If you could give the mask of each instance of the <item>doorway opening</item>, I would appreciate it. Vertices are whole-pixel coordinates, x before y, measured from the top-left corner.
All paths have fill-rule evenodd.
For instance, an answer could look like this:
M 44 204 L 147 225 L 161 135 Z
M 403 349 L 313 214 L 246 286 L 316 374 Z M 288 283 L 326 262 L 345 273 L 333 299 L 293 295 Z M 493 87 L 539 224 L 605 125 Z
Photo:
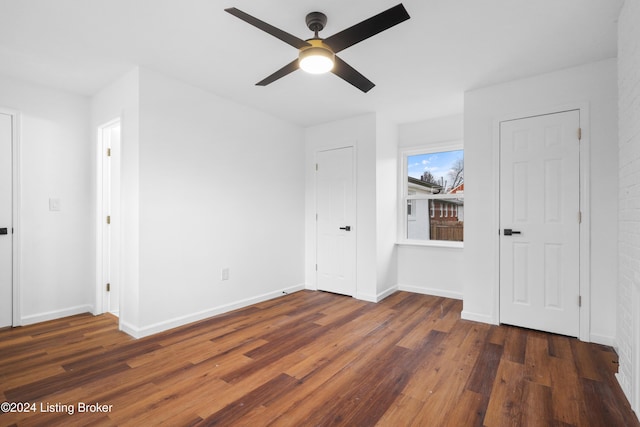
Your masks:
M 121 122 L 118 118 L 98 127 L 98 176 L 97 261 L 97 285 L 96 312 L 101 313 L 110 313 L 116 316 L 120 315 L 121 273 L 121 243 L 122 239 L 121 228 L 120 168 Z

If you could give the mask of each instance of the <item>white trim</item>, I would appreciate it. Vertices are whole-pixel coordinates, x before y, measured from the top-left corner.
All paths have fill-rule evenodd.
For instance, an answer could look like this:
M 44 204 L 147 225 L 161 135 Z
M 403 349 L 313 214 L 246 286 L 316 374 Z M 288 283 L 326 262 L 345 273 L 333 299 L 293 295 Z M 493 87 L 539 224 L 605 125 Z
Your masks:
M 463 293 L 431 288 L 418 287 L 414 286 L 399 284 L 397 289 L 400 291 L 404 291 L 414 293 L 441 297 L 454 299 L 459 300 L 463 300 Z
M 360 294 L 356 295 L 356 299 L 362 300 L 370 302 L 377 303 L 383 300 L 394 293 L 398 290 L 398 286 L 395 285 L 375 295 L 369 294 Z
M 356 299 L 368 302 L 374 303 L 378 303 L 382 298 L 379 298 L 378 294 L 375 295 L 371 294 L 359 293 L 354 296 Z
M 463 310 L 461 313 L 461 319 L 466 320 L 474 321 L 482 323 L 498 325 L 499 324 L 493 316 L 488 315 L 479 313 L 475 313 Z
M 590 106 L 588 102 L 555 106 L 543 109 L 535 109 L 524 112 L 505 115 L 493 122 L 493 150 L 494 158 L 493 185 L 495 198 L 493 206 L 494 212 L 493 230 L 500 230 L 499 214 L 500 210 L 500 123 L 507 121 L 516 120 L 577 110 L 579 114 L 579 123 L 582 133 L 579 147 L 580 165 L 580 209 L 582 216 L 579 233 L 580 244 L 579 291 L 582 298 L 582 304 L 579 311 L 579 339 L 588 342 L 592 339 L 590 324 L 591 305 L 590 260 Z M 495 234 L 492 246 L 494 253 L 496 280 L 493 288 L 495 313 L 492 317 L 495 324 L 500 324 L 500 258 L 499 235 Z
M 488 323 L 500 325 L 500 240 L 499 236 L 500 230 L 500 168 L 501 170 L 500 156 L 501 140 L 500 123 L 505 120 L 495 120 L 493 124 L 493 157 L 492 162 L 494 166 L 492 172 L 492 186 L 494 199 L 492 207 L 493 211 L 491 227 L 498 232 L 497 235 L 493 233 L 493 240 L 487 246 L 486 250 L 494 253 L 493 259 L 494 285 L 491 290 L 494 302 L 492 312 L 487 316 L 491 319 Z M 474 313 L 468 313 L 469 317 L 468 320 L 473 320 Z M 461 316 L 464 320 L 467 317 Z M 464 309 L 462 313 L 464 315 Z
M 441 200 L 460 199 L 460 198 L 464 199 L 464 193 L 454 193 L 450 194 L 416 194 L 404 196 L 405 199 L 410 200 Z M 442 211 L 442 206 L 440 208 Z
M 120 319 L 120 330 L 138 339 L 181 326 L 222 314 L 226 313 L 230 311 L 245 307 L 306 289 L 304 284 L 300 284 L 280 290 L 241 300 L 231 303 L 211 308 L 194 313 L 178 317 L 143 327 L 136 327 Z
M 119 116 L 96 127 L 96 225 L 96 270 L 95 301 L 93 315 L 105 313 L 104 304 L 104 289 L 103 276 L 104 272 L 103 267 L 103 246 L 104 208 L 103 203 L 104 157 L 104 143 L 102 133 L 104 129 L 111 127 L 122 122 L 122 118 Z M 120 289 L 119 296 L 123 295 L 122 289 Z M 122 137 L 121 139 L 121 147 L 122 145 Z
M 0 107 L 0 113 L 5 114 L 11 117 L 12 129 L 12 144 L 11 148 L 12 158 L 12 230 L 12 326 L 18 326 L 22 325 L 21 312 L 21 261 L 21 195 L 21 146 L 20 142 L 21 130 L 21 115 L 19 111 L 7 108 Z
M 590 127 L 591 123 L 590 118 L 590 103 L 579 104 L 579 120 L 582 131 L 580 146 L 580 210 L 582 214 L 579 234 L 580 244 L 580 294 L 582 297 L 582 306 L 580 309 L 580 326 L 579 339 L 583 341 L 587 341 L 591 339 L 591 327 L 590 323 L 591 317 L 591 277 L 590 273 L 591 269 L 591 238 L 590 231 L 591 227 L 590 190 L 590 181 L 591 173 L 590 168 L 591 134 Z
M 460 139 L 445 141 L 426 144 L 418 146 L 413 146 L 407 149 L 401 147 L 398 151 L 399 170 L 398 189 L 398 202 L 400 206 L 398 210 L 397 228 L 398 232 L 397 238 L 398 244 L 407 245 L 414 244 L 418 246 L 451 247 L 462 247 L 463 242 L 452 242 L 459 244 L 454 246 L 450 246 L 442 241 L 428 240 L 411 240 L 406 238 L 407 232 L 407 205 L 407 200 L 454 199 L 464 198 L 464 193 L 458 194 L 416 195 L 408 195 L 407 175 L 408 177 L 407 161 L 408 157 L 415 155 L 464 150 L 464 141 Z M 431 215 L 431 209 L 429 206 L 428 210 L 430 219 L 435 217 Z M 443 214 L 441 204 L 439 218 Z
M 14 326 L 19 326 L 22 324 L 21 319 L 21 279 L 22 274 L 21 251 L 22 246 L 21 241 L 21 165 L 21 117 L 19 112 L 13 112 L 13 144 L 12 148 L 13 162 L 13 181 L 12 185 L 13 197 L 13 216 L 12 220 L 13 234 L 13 322 Z
M 93 313 L 95 308 L 90 305 L 79 305 L 81 306 L 70 307 L 65 309 L 57 310 L 41 313 L 25 316 L 21 319 L 22 321 L 22 325 L 29 325 L 46 321 L 58 319 L 75 315 L 85 313 Z
M 457 249 L 464 249 L 464 242 L 449 241 L 437 240 L 426 240 L 422 241 L 418 240 L 402 240 L 395 243 L 399 246 L 411 246 L 434 247 L 439 247 Z
M 613 347 L 615 343 L 615 337 L 607 336 L 596 334 L 590 334 L 590 337 L 589 342 Z

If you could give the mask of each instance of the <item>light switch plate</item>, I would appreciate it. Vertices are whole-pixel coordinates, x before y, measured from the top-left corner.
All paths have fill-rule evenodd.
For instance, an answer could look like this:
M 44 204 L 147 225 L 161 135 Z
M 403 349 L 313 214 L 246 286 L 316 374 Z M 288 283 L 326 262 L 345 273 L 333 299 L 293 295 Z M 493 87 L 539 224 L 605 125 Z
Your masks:
M 60 199 L 56 198 L 50 198 L 49 201 L 49 210 L 52 211 L 59 211 L 61 210 L 60 205 Z

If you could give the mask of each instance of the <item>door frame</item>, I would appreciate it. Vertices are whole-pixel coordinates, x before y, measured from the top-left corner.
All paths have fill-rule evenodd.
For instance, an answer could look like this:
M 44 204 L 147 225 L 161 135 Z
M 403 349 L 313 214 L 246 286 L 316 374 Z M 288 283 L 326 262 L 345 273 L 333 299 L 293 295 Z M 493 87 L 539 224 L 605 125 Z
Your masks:
M 21 272 L 21 230 L 20 226 L 21 212 L 21 192 L 20 147 L 21 125 L 21 115 L 19 111 L 7 108 L 0 107 L 0 113 L 10 116 L 12 124 L 12 195 L 12 298 L 12 327 L 21 326 L 21 288 L 20 284 Z
M 494 230 L 498 230 L 493 246 L 496 277 L 494 289 L 494 302 L 496 309 L 495 320 L 500 324 L 500 241 L 499 237 L 500 225 L 500 151 L 501 143 L 500 126 L 502 122 L 523 119 L 575 110 L 579 111 L 579 124 L 582 131 L 579 147 L 579 177 L 580 181 L 579 188 L 579 208 L 582 215 L 579 230 L 579 290 L 581 298 L 581 305 L 579 309 L 579 340 L 587 342 L 591 342 L 590 329 L 591 297 L 590 264 L 590 147 L 590 113 L 589 102 L 560 105 L 553 107 L 536 109 L 504 115 L 495 120 L 493 124 L 493 192 L 496 196 L 494 200 Z
M 352 144 L 341 144 L 318 147 L 314 152 L 313 163 L 314 169 L 317 165 L 319 152 L 333 151 L 341 149 L 352 148 L 352 161 L 353 193 L 355 206 L 354 215 L 354 222 L 353 226 L 356 234 L 355 239 L 355 254 L 354 279 L 355 291 L 353 297 L 358 298 L 358 254 L 358 200 L 357 195 L 358 191 L 357 178 L 357 147 L 355 143 Z M 314 289 L 318 291 L 318 274 L 317 270 L 318 250 L 318 225 L 317 221 L 318 201 L 318 186 L 317 175 L 314 170 L 313 178 L 314 180 L 314 197 L 313 201 L 314 205 L 314 234 L 313 232 L 314 239 L 313 246 L 314 254 L 313 261 L 316 267 L 313 277 L 314 279 Z
M 105 296 L 106 292 L 103 278 L 104 274 L 104 246 L 103 231 L 105 218 L 103 213 L 104 211 L 103 194 L 104 188 L 104 172 L 105 153 L 104 146 L 105 142 L 102 134 L 104 130 L 119 124 L 121 129 L 120 142 L 120 152 L 114 154 L 119 156 L 122 149 L 122 117 L 117 117 L 97 126 L 96 147 L 96 270 L 95 305 L 94 314 L 102 314 L 108 311 L 105 307 L 106 303 Z M 119 290 L 120 300 L 122 295 L 122 287 Z

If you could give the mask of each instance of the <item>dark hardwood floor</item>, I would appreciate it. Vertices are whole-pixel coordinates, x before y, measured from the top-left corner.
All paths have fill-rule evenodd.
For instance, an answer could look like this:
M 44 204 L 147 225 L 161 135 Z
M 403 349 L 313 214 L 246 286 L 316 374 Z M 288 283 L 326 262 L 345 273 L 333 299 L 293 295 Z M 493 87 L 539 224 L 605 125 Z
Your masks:
M 461 302 L 443 298 L 399 292 L 376 304 L 321 292 L 303 291 L 136 341 L 117 330 L 117 320 L 109 315 L 81 315 L 35 325 L 0 331 L 0 401 L 14 402 L 12 408 L 32 411 L 0 413 L 0 425 L 116 425 L 323 426 L 327 425 L 370 426 L 640 426 L 615 379 L 618 358 L 611 348 L 582 342 L 570 338 L 512 327 L 480 324 L 460 319 Z

